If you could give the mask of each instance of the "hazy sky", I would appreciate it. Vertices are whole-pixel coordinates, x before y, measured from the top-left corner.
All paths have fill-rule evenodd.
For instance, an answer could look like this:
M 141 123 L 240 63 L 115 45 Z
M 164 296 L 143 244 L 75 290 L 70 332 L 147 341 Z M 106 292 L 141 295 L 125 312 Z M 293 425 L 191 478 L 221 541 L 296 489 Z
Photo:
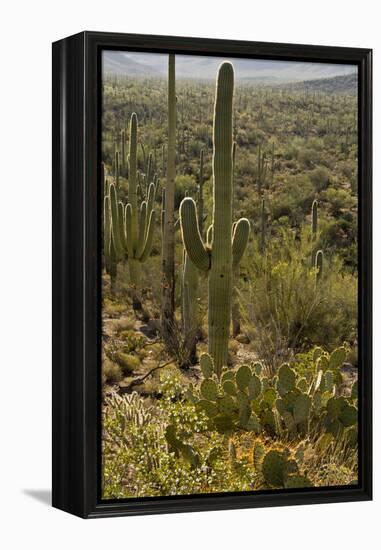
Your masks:
M 282 61 L 262 60 L 235 58 L 229 60 L 233 63 L 236 79 L 251 79 L 289 81 L 324 78 L 356 72 L 357 68 L 355 65 L 346 65 L 326 63 Z M 135 76 L 166 76 L 168 55 L 164 54 L 112 51 L 103 51 L 103 72 L 108 73 L 121 74 Z M 227 58 L 217 57 L 176 55 L 176 74 L 177 78 L 215 79 L 218 66 Z

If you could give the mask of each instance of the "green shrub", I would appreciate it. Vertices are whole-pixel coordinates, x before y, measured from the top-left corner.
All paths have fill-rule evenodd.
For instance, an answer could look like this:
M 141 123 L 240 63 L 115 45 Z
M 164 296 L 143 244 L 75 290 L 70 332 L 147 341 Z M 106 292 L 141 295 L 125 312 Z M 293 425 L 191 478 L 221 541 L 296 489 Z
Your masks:
M 330 174 L 328 170 L 323 166 L 317 166 L 313 171 L 308 172 L 308 176 L 315 189 L 319 192 L 327 188 L 329 181 Z
M 122 378 L 122 373 L 121 369 L 118 365 L 107 358 L 102 361 L 102 374 L 103 382 L 112 384 L 120 382 Z
M 124 374 L 130 374 L 140 367 L 140 362 L 139 358 L 134 355 L 127 353 L 122 352 L 117 350 L 114 355 L 116 361 L 120 366 Z

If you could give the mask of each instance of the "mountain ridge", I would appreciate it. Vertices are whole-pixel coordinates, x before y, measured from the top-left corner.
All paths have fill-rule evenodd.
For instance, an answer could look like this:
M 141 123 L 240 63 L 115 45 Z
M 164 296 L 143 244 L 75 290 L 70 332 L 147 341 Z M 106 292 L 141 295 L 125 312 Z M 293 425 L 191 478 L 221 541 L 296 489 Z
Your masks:
M 345 75 L 355 72 L 355 67 L 350 65 L 344 65 L 302 62 L 263 60 L 235 58 L 228 60 L 233 63 L 237 80 L 251 80 L 269 84 L 273 83 L 298 82 Z M 109 75 L 123 76 L 128 75 L 139 77 L 159 77 L 166 78 L 167 64 L 167 54 L 157 54 L 136 52 L 104 51 L 103 56 L 103 73 Z M 177 55 L 176 60 L 176 76 L 180 79 L 214 80 L 217 70 L 223 58 L 206 56 L 191 56 Z

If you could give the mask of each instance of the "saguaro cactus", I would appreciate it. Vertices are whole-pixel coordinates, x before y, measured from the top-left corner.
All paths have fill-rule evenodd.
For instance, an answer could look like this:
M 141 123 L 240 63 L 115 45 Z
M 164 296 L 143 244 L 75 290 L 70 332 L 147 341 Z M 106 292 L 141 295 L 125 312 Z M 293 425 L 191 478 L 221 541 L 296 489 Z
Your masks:
M 199 175 L 198 198 L 198 220 L 200 232 L 203 237 L 203 230 L 204 202 L 203 195 L 204 173 L 204 149 L 201 149 L 200 154 L 200 168 Z
M 201 237 L 197 217 L 196 204 L 192 198 L 184 198 L 180 206 L 180 216 L 183 242 L 189 258 L 199 270 L 209 274 L 208 305 L 209 352 L 214 360 L 217 375 L 220 376 L 222 367 L 227 364 L 232 292 L 232 272 L 234 267 L 238 265 L 246 247 L 249 235 L 250 225 L 248 219 L 242 218 L 235 224 L 232 238 L 232 209 L 233 189 L 232 172 L 233 168 L 232 149 L 232 109 L 234 85 L 234 73 L 232 63 L 224 62 L 218 71 L 214 116 L 213 141 L 213 235 L 211 246 L 205 246 Z
M 262 148 L 261 144 L 258 145 L 257 166 L 257 183 L 258 191 L 259 195 L 262 191 L 263 186 L 264 187 L 266 182 L 267 168 L 267 163 L 266 159 L 265 152 L 262 152 Z
M 115 256 L 117 260 L 128 258 L 130 280 L 133 290 L 133 304 L 135 309 L 141 309 L 141 304 L 139 294 L 140 278 L 140 264 L 146 261 L 151 251 L 155 224 L 155 217 L 154 204 L 156 192 L 156 188 L 154 183 L 149 184 L 147 200 L 139 201 L 137 190 L 137 136 L 138 128 L 137 115 L 132 113 L 130 122 L 129 165 L 129 179 L 128 183 L 129 201 L 125 207 L 118 199 L 117 192 L 115 185 L 110 185 L 110 204 L 112 241 L 115 251 Z
M 168 64 L 168 137 L 167 160 L 167 178 L 165 190 L 165 204 L 163 230 L 162 257 L 162 302 L 161 321 L 164 341 L 171 343 L 174 320 L 175 275 L 174 270 L 175 244 L 174 209 L 175 176 L 176 136 L 176 102 L 175 79 L 175 56 L 170 53 Z
M 131 117 L 130 128 L 129 159 L 129 202 L 125 208 L 126 247 L 128 256 L 130 276 L 131 282 L 135 287 L 139 287 L 140 277 L 140 264 L 146 260 L 151 252 L 155 219 L 154 203 L 156 191 L 155 184 L 151 182 L 148 187 L 147 199 L 138 204 L 137 185 L 137 117 L 134 112 Z
M 323 263 L 324 255 L 322 250 L 318 250 L 315 257 L 315 267 L 317 271 L 316 274 L 316 281 L 318 284 L 318 281 L 322 278 L 323 272 Z

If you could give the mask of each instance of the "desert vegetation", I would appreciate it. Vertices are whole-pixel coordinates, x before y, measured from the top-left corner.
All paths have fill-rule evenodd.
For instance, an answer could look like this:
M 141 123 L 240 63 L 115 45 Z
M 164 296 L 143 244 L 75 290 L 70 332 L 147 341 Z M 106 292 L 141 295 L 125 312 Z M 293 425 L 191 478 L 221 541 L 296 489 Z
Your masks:
M 109 499 L 168 495 L 339 486 L 357 483 L 357 113 L 356 78 L 348 76 L 288 85 L 268 86 L 234 79 L 234 65 L 223 61 L 214 82 L 176 79 L 176 56 L 168 55 L 168 79 L 103 75 L 103 102 L 101 186 L 103 204 L 102 289 L 102 449 L 103 497 Z

